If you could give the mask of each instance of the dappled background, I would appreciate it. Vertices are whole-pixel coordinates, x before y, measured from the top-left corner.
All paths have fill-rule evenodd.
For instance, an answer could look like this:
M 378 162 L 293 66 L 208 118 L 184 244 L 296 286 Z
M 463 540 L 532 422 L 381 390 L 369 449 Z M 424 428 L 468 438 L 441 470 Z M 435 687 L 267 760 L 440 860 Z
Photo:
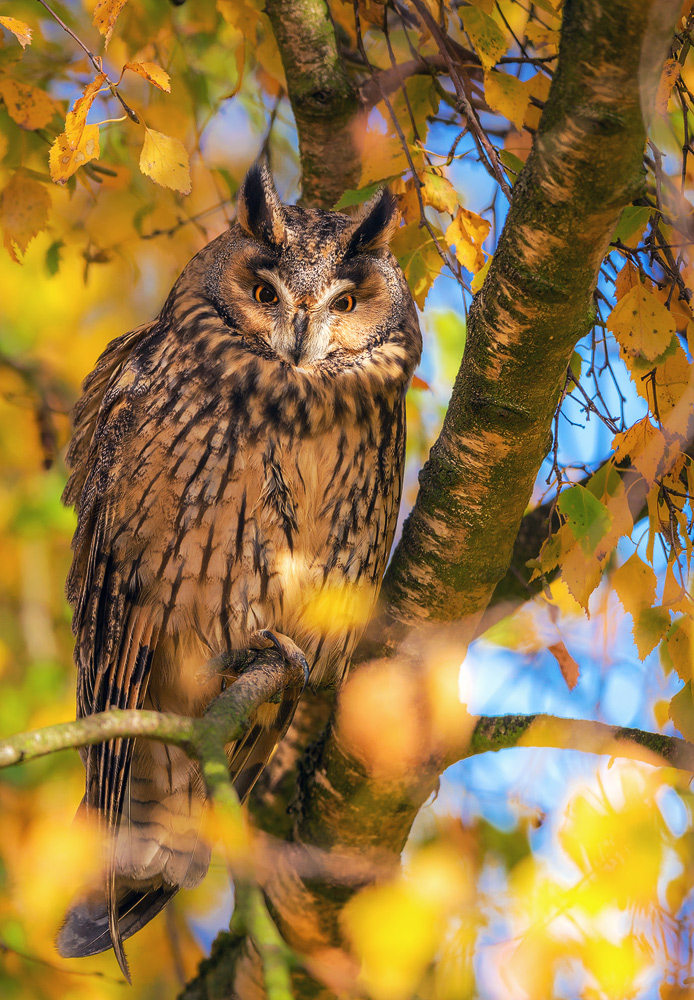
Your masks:
M 279 53 L 261 2 L 241 0 L 169 5 L 150 0 L 57 3 L 53 10 L 93 54 L 104 55 L 104 80 L 73 36 L 38 3 L 19 0 L 0 6 L 0 220 L 4 241 L 0 269 L 0 736 L 74 718 L 74 674 L 69 610 L 63 594 L 75 517 L 60 505 L 70 411 L 84 378 L 110 339 L 155 316 L 184 263 L 233 219 L 235 193 L 251 161 L 264 152 L 287 202 L 301 194 L 297 141 Z M 575 354 L 533 501 L 547 505 L 565 491 L 537 544 L 536 584 L 524 578 L 528 599 L 475 643 L 461 669 L 460 696 L 473 713 L 544 712 L 672 732 L 694 737 L 690 651 L 691 461 L 666 464 L 670 438 L 648 451 L 633 439 L 662 435 L 668 413 L 677 413 L 680 446 L 691 409 L 688 340 L 694 275 L 688 265 L 692 171 L 688 148 L 694 70 L 689 59 L 692 4 L 684 3 L 680 38 L 663 75 L 648 150 L 648 187 L 622 218 L 596 295 L 596 323 Z M 683 997 L 692 968 L 692 801 L 687 774 L 570 752 L 520 748 L 472 758 L 450 768 L 413 830 L 403 877 L 355 896 L 345 916 L 367 994 L 377 1000 L 546 997 Z M 403 221 L 394 245 L 421 311 L 425 356 L 408 399 L 409 438 L 405 509 L 415 501 L 418 471 L 437 435 L 464 347 L 466 313 L 503 227 L 510 190 L 529 150 L 556 64 L 561 0 L 426 4 L 453 41 L 476 115 L 495 149 L 481 153 L 479 134 L 463 120 L 453 84 L 441 71 L 438 39 L 422 27 L 411 4 L 333 1 L 330 5 L 347 66 L 364 100 L 362 177 L 338 207 L 357 205 L 384 181 L 399 195 Z M 98 861 L 95 842 L 71 820 L 82 794 L 83 772 L 75 751 L 4 771 L 0 780 L 0 995 L 9 998 L 109 998 L 125 995 L 113 956 L 62 962 L 52 942 L 68 900 Z M 169 997 L 193 972 L 218 930 L 228 924 L 231 900 L 224 859 L 218 854 L 202 887 L 184 893 L 128 945 L 136 997 Z M 618 449 L 648 484 L 639 509 L 609 508 L 624 492 L 609 469 L 598 484 L 589 478 Z M 651 319 L 655 339 L 647 342 L 614 312 L 621 299 Z M 409 63 L 411 72 L 384 90 L 374 86 L 375 76 Z M 654 398 L 655 370 L 665 391 Z M 116 83 L 126 109 L 107 86 Z

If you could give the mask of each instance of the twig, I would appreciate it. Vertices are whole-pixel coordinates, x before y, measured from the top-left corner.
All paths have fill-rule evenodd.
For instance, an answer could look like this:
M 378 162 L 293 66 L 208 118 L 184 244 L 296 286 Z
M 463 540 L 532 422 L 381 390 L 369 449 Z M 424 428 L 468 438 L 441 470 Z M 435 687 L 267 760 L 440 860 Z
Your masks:
M 73 39 L 82 49 L 91 61 L 98 73 L 103 73 L 102 59 L 94 54 L 44 0 L 37 0 L 51 16 Z M 118 99 L 130 119 L 136 124 L 140 124 L 140 119 L 132 108 L 131 109 L 119 92 L 116 86 L 108 76 L 104 74 L 106 83 L 114 97 Z
M 466 94 L 460 77 L 448 51 L 446 38 L 442 34 L 441 29 L 424 4 L 419 0 L 412 0 L 413 5 L 437 41 L 440 51 L 447 63 L 450 77 L 455 89 L 460 108 L 466 116 L 478 149 L 482 163 L 497 181 L 509 201 L 511 200 L 511 189 L 503 173 L 497 153 L 488 138 L 477 116 L 476 112 Z

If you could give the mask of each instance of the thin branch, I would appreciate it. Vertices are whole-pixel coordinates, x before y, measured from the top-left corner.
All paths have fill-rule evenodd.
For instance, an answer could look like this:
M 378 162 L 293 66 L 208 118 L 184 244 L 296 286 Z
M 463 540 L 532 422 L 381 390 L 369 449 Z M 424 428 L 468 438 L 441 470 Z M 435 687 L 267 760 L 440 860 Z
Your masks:
M 37 0 L 50 15 L 75 42 L 81 47 L 92 63 L 98 73 L 103 73 L 102 59 L 94 54 L 44 0 Z M 114 97 L 118 99 L 130 119 L 136 124 L 140 124 L 140 120 L 136 113 L 125 101 L 118 90 L 116 84 L 105 74 L 106 83 Z
M 459 74 L 447 49 L 447 38 L 443 35 L 439 26 L 426 7 L 420 0 L 411 0 L 420 17 L 434 37 L 447 64 L 450 77 L 455 89 L 460 109 L 466 116 L 482 162 L 489 172 L 497 181 L 509 201 L 511 200 L 511 189 L 505 177 L 496 151 L 489 140 L 465 91 Z

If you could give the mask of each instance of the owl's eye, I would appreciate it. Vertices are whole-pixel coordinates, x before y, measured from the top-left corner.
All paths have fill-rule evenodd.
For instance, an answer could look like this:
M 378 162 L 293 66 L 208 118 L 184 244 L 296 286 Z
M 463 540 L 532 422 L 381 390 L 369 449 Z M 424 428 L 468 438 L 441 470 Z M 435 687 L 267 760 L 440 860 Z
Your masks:
M 274 289 L 269 284 L 260 284 L 254 287 L 253 293 L 255 300 L 261 304 L 265 305 L 269 305 L 277 303 L 278 297 Z
M 349 294 L 337 298 L 331 305 L 331 309 L 334 311 L 344 313 L 352 311 L 356 305 L 356 300 L 354 296 Z

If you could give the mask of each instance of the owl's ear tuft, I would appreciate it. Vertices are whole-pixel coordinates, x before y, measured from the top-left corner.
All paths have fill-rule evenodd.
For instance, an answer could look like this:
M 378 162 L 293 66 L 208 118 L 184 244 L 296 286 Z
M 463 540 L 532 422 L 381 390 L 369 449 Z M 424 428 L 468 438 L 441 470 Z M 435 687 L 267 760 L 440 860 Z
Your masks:
M 344 231 L 343 238 L 345 249 L 345 256 L 352 256 L 359 253 L 372 252 L 386 248 L 394 235 L 400 222 L 396 198 L 389 189 L 385 188 L 379 191 L 367 201 L 350 226 Z
M 286 234 L 286 216 L 269 171 L 264 164 L 256 163 L 249 169 L 239 191 L 237 209 L 237 220 L 242 228 L 247 234 L 264 243 L 272 245 L 279 245 L 284 241 Z

